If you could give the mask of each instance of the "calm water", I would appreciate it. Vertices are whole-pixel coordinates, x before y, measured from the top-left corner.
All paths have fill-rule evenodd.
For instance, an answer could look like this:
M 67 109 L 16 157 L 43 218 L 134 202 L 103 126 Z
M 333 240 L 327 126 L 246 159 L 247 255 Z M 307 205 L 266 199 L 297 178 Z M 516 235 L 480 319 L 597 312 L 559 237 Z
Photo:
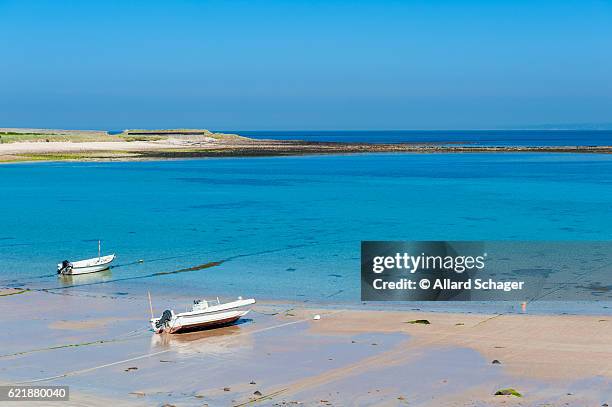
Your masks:
M 122 295 L 150 290 L 185 294 L 236 295 L 304 301 L 359 302 L 359 249 L 361 240 L 482 240 L 487 239 L 612 240 L 612 156 L 571 154 L 408 154 L 195 160 L 129 163 L 53 163 L 0 165 L 0 285 L 54 287 L 73 284 L 82 286 L 73 289 Z M 103 252 L 117 252 L 117 267 L 103 274 L 61 280 L 54 274 L 57 261 L 96 256 L 98 238 L 103 240 Z M 206 269 L 149 277 L 154 273 L 175 271 L 218 260 L 223 264 Z
M 257 138 L 287 140 L 296 139 L 314 141 L 346 142 L 385 143 L 450 143 L 489 146 L 593 146 L 612 145 L 612 130 L 484 130 L 462 131 L 455 130 L 443 131 L 419 131 L 411 130 L 409 131 L 231 131 L 248 137 Z

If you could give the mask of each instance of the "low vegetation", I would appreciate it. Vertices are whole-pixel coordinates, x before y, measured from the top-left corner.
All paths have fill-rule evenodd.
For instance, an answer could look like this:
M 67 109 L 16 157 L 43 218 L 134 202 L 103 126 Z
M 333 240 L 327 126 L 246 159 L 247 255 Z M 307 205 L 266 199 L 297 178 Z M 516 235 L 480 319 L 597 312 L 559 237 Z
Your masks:
M 49 130 L 43 129 L 39 130 L 29 129 L 0 129 L 0 143 L 29 142 L 92 142 L 125 141 L 129 142 L 138 141 L 155 141 L 164 140 L 172 137 L 190 139 L 200 137 L 205 137 L 220 140 L 224 140 L 247 139 L 234 134 L 216 133 L 203 129 L 175 129 L 153 130 L 126 130 L 121 133 L 113 134 L 103 131 L 59 130 Z
M 408 321 L 405 323 L 414 324 L 418 324 L 429 325 L 430 323 L 430 321 L 426 319 L 419 319 L 415 320 Z
M 521 396 L 523 395 L 513 388 L 504 388 L 506 389 L 501 389 L 495 392 L 494 395 L 498 396 L 503 395 L 508 395 L 518 397 L 523 397 Z
M 117 136 L 125 138 L 134 137 L 140 137 L 146 140 L 151 140 L 151 137 L 160 137 L 164 138 L 173 137 L 181 138 L 182 137 L 186 138 L 195 137 L 206 137 L 221 140 L 248 139 L 247 138 L 234 134 L 212 132 L 206 129 L 160 129 L 156 130 L 136 129 L 127 129 Z
M 103 134 L 104 133 L 76 133 L 72 134 L 56 133 L 38 133 L 4 132 L 0 132 L 0 143 L 29 142 L 85 142 L 108 141 L 118 141 L 117 137 Z

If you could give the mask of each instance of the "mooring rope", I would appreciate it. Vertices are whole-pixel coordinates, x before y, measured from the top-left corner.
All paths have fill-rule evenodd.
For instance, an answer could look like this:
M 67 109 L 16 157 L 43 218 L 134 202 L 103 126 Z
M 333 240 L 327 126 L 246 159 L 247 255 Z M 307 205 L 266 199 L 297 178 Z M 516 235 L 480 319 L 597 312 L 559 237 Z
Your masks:
M 16 356 L 20 356 L 28 354 L 33 353 L 48 351 L 67 348 L 94 345 L 98 344 L 111 343 L 129 340 L 137 338 L 137 334 L 145 332 L 151 329 L 147 327 L 131 331 L 113 338 L 96 340 L 94 341 L 78 343 L 59 345 L 49 347 L 45 348 L 40 348 L 6 354 L 1 354 L 0 358 L 6 358 Z

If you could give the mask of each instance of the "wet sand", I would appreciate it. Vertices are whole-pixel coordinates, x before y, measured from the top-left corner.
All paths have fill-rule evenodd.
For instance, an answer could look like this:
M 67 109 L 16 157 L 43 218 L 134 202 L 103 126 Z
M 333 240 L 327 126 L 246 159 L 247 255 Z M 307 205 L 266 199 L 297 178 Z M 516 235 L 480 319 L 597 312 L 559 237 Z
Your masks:
M 30 291 L 0 297 L 0 308 L 5 329 L 0 331 L 0 382 L 71 386 L 71 405 L 162 405 L 166 403 L 177 406 L 276 405 L 343 405 L 478 406 L 498 405 L 599 406 L 612 401 L 612 316 L 583 316 L 489 315 L 307 308 L 302 305 L 267 302 L 256 304 L 253 312 L 240 324 L 219 329 L 180 335 L 156 335 L 147 329 L 148 305 L 146 298 L 135 296 L 103 296 L 82 291 L 65 290 L 54 293 Z M 183 309 L 189 298 L 154 298 L 155 313 L 167 308 Z M 513 387 L 524 396 L 493 396 L 497 389 Z M 417 319 L 428 319 L 429 325 L 407 323 Z M 22 290 L 2 290 L 2 294 L 16 293 Z M 315 314 L 321 314 L 321 320 L 312 320 Z

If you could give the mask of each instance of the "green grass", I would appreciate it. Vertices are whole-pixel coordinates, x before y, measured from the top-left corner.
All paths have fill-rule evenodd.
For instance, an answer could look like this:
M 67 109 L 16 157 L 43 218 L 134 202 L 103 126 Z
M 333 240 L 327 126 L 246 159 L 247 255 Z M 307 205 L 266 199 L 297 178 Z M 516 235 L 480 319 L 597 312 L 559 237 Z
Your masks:
M 188 137 L 190 132 L 197 133 L 205 133 L 204 136 L 213 138 L 219 140 L 226 140 L 247 139 L 238 135 L 221 133 L 213 133 L 206 130 L 192 130 L 173 129 L 169 130 L 148 130 L 146 134 L 141 134 L 131 135 L 127 132 L 115 135 L 109 135 L 103 132 L 88 132 L 70 131 L 53 133 L 52 131 L 48 133 L 0 131 L 0 143 L 29 142 L 95 142 L 118 141 L 125 141 L 129 142 L 136 141 L 156 141 L 168 139 L 170 137 L 182 138 L 180 135 L 165 134 L 174 131 L 184 131 Z
M 219 133 L 215 133 L 205 129 L 182 129 L 163 129 L 155 130 L 133 129 L 126 130 L 117 136 L 125 138 L 128 137 L 139 137 L 145 140 L 151 139 L 152 137 L 161 136 L 164 138 L 171 137 L 177 137 L 195 135 L 208 137 L 220 140 L 225 140 L 248 139 L 247 137 L 243 137 L 235 134 Z M 180 132 L 185 134 L 178 135 L 172 134 L 170 133 Z M 145 134 L 129 134 L 131 133 L 147 133 Z
M 145 135 L 137 136 L 122 135 L 118 135 L 116 139 L 114 140 L 118 141 L 122 141 L 121 140 L 129 142 L 138 141 L 155 141 L 164 140 L 168 138 L 167 136 L 149 136 Z
M 57 134 L 27 133 L 0 132 L 0 143 L 29 142 L 27 141 L 44 142 L 46 141 L 51 142 L 62 142 L 60 141 L 74 142 L 110 141 L 121 141 L 121 139 L 114 136 L 93 133 L 93 134 L 84 133 L 76 134 Z
M 235 134 L 217 133 L 211 133 L 211 134 L 207 136 L 218 140 L 235 140 L 240 139 L 245 140 L 249 140 L 249 138 Z

